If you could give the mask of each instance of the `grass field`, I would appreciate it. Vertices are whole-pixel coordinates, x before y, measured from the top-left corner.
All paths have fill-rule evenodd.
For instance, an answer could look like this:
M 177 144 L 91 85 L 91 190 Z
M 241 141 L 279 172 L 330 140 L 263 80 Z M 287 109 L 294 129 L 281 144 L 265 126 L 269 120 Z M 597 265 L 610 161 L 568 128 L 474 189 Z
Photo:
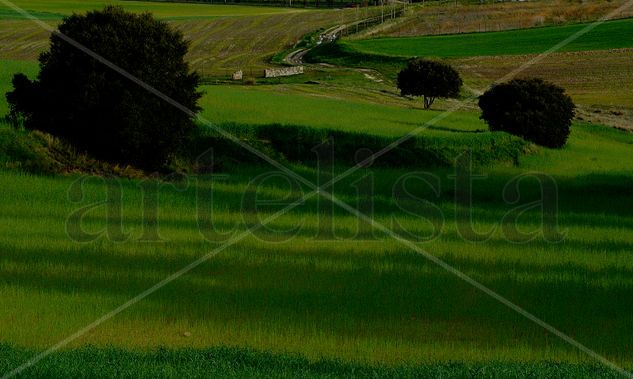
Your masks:
M 546 362 L 523 364 L 511 364 L 497 363 L 488 365 L 451 363 L 442 365 L 423 365 L 392 367 L 362 365 L 330 360 L 310 361 L 300 356 L 292 355 L 274 355 L 245 349 L 231 348 L 220 348 L 173 350 L 164 349 L 141 353 L 111 348 L 103 350 L 92 348 L 85 348 L 56 354 L 28 372 L 29 377 L 56 378 L 66 378 L 70 376 L 97 376 L 108 377 L 133 376 L 137 378 L 189 377 L 196 378 L 219 376 L 226 378 L 321 378 L 344 377 L 389 377 L 412 378 L 455 377 L 483 378 L 500 373 L 514 376 L 529 377 L 545 376 L 550 377 L 570 377 L 591 379 L 617 378 L 618 374 L 595 365 L 575 365 Z M 27 350 L 19 350 L 0 345 L 0 352 L 6 360 L 0 362 L 0 372 L 29 358 L 35 352 Z M 104 359 L 95 360 L 95 355 Z
M 370 102 L 356 101 L 346 96 L 337 97 L 335 93 L 316 93 L 313 85 L 304 85 L 311 92 L 299 94 L 296 85 L 291 93 L 285 93 L 281 86 L 272 85 L 255 87 L 237 86 L 204 86 L 205 95 L 202 101 L 204 110 L 203 115 L 210 120 L 221 123 L 232 122 L 251 124 L 265 124 L 276 123 L 307 126 L 389 136 L 400 136 L 422 125 L 426 122 L 439 115 L 441 111 L 421 111 L 419 102 L 409 102 L 418 108 L 406 108 L 399 106 L 380 105 Z M 435 135 L 439 134 L 449 137 L 450 133 L 483 131 L 487 128 L 474 112 L 457 112 L 454 116 L 444 122 L 429 129 L 429 133 Z
M 264 69 L 271 66 L 270 60 L 277 53 L 291 47 L 305 35 L 321 28 L 325 28 L 354 19 L 356 15 L 353 10 L 303 10 L 269 7 L 254 7 L 235 5 L 230 6 L 175 3 L 120 1 L 126 8 L 141 11 L 150 11 L 159 17 L 167 19 L 176 29 L 180 30 L 191 43 L 190 51 L 187 58 L 194 68 L 206 75 L 229 77 L 234 71 L 243 70 L 248 76 L 262 76 Z M 36 60 L 39 54 L 48 47 L 49 33 L 29 20 L 19 19 L 0 4 L 0 60 Z M 16 3 L 34 12 L 36 16 L 55 26 L 59 21 L 59 15 L 99 8 L 106 3 L 100 1 L 78 2 L 62 0 L 52 0 L 33 2 L 27 0 Z
M 332 215 L 337 242 L 315 239 L 318 230 L 326 230 L 319 220 L 314 199 L 271 224 L 271 229 L 238 244 L 72 344 L 76 347 L 87 344 L 142 349 L 160 346 L 180 347 L 243 346 L 280 353 L 293 351 L 311 359 L 325 357 L 357 362 L 389 365 L 448 362 L 528 362 L 548 360 L 586 363 L 587 358 L 526 320 L 384 236 L 373 237 L 367 226 L 338 210 Z M 633 290 L 631 256 L 632 237 L 630 147 L 633 137 L 622 132 L 578 125 L 568 148 L 560 152 L 545 151 L 525 159 L 519 168 L 489 168 L 481 171 L 488 176 L 475 184 L 473 214 L 476 231 L 496 230 L 485 243 L 466 242 L 460 236 L 461 208 L 454 205 L 449 171 L 436 171 L 443 185 L 437 203 L 444 215 L 441 236 L 421 246 L 603 354 L 623 365 L 632 366 L 630 309 Z M 101 178 L 87 182 L 80 204 L 66 200 L 74 179 L 37 177 L 5 172 L 1 174 L 0 285 L 0 323 L 4 342 L 43 349 L 218 245 L 218 241 L 203 238 L 197 226 L 196 193 L 211 189 L 209 179 L 201 179 L 182 191 L 165 184 L 160 191 L 159 242 L 138 242 L 150 224 L 143 217 L 142 194 L 136 182 L 121 181 L 124 241 L 115 242 L 116 233 L 81 245 L 68 239 L 66 219 L 72 211 L 102 199 L 105 188 Z M 553 244 L 539 236 L 528 244 L 517 244 L 500 226 L 500 219 L 514 206 L 499 199 L 504 185 L 513 175 L 533 170 L 554 174 L 560 190 L 560 228 L 567 233 L 564 242 Z M 251 225 L 254 215 L 240 210 L 241 196 L 249 180 L 268 169 L 239 167 L 214 184 L 214 223 L 225 233 Z M 393 214 L 406 230 L 426 235 L 439 225 L 400 213 L 390 190 L 402 171 L 376 169 L 375 219 L 388 225 Z M 259 194 L 267 199 L 293 199 L 298 193 L 289 193 L 283 181 L 264 185 Z M 362 177 L 358 174 L 335 187 L 336 194 L 354 206 L 359 206 L 354 182 Z M 91 210 L 83 220 L 88 233 L 104 230 L 103 207 Z M 538 211 L 522 215 L 518 225 L 523 232 L 538 229 Z M 539 189 L 526 182 L 522 204 L 538 195 Z M 283 230 L 300 225 L 297 236 L 285 239 Z M 428 187 L 413 186 L 416 196 L 430 196 Z M 302 174 L 313 177 L 311 169 L 296 167 Z M 263 217 L 281 206 L 263 209 Z
M 614 378 L 619 376 L 595 360 L 344 210 L 313 195 L 293 209 L 77 339 L 24 373 L 26 377 L 416 377 L 521 377 Z M 476 160 L 471 196 L 461 197 L 468 186 L 456 178 L 465 166 L 431 166 L 422 155 L 396 165 L 363 167 L 330 189 L 338 198 L 456 268 L 625 369 L 633 370 L 633 134 L 575 119 L 568 145 L 557 151 L 524 144 L 513 159 Z M 308 187 L 289 181 L 268 165 L 242 162 L 237 154 L 225 157 L 215 175 L 197 174 L 171 181 L 135 179 L 26 174 L 13 162 L 33 135 L 0 122 L 0 376 L 90 323 L 309 192 Z M 295 78 L 259 80 L 257 85 L 203 85 L 202 116 L 268 151 L 277 152 L 270 136 L 247 133 L 267 127 L 283 137 L 286 125 L 300 127 L 304 137 L 325 142 L 324 130 L 345 131 L 350 157 L 362 141 L 390 141 L 422 125 L 464 99 L 437 101 L 431 111 L 421 110 L 421 101 L 399 97 L 392 76 L 406 55 L 429 51 L 456 66 L 470 87 L 481 88 L 581 26 L 571 25 L 523 31 L 390 40 L 344 41 L 344 48 L 370 50 L 336 58 L 353 68 L 316 67 Z M 193 45 L 188 60 L 211 75 L 224 75 L 238 68 L 258 70 L 268 65 L 269 58 L 311 32 L 355 17 L 354 11 L 289 11 L 275 8 L 124 2 L 132 10 L 152 9 L 184 33 Z M 631 19 L 604 24 L 566 51 L 552 56 L 526 72 L 562 83 L 580 104 L 633 108 L 631 65 L 633 49 L 603 50 L 630 45 Z M 496 157 L 516 140 L 503 133 L 489 133 L 473 102 L 419 134 L 438 150 Z M 36 55 L 46 47 L 48 35 L 26 21 L 0 11 L 0 94 L 5 95 L 14 72 L 37 75 Z M 103 5 L 102 1 L 19 0 L 54 25 L 61 14 Z M 280 156 L 285 165 L 315 183 L 350 168 L 340 161 L 321 178 L 312 163 Z M 538 2 L 484 6 L 480 9 L 538 8 Z M 288 132 L 286 148 L 298 148 L 306 142 Z M 385 72 L 363 69 L 364 57 L 373 57 L 370 66 Z M 601 5 L 572 2 L 571 10 Z M 551 186 L 544 190 L 535 174 Z M 1 98 L 0 117 L 8 110 Z M 252 181 L 266 177 L 255 189 Z
M 119 5 L 132 12 L 152 12 L 156 17 L 172 19 L 177 18 L 206 18 L 229 17 L 287 13 L 294 11 L 284 8 L 245 6 L 236 5 L 180 3 L 160 2 L 151 2 L 120 0 L 84 0 L 80 1 L 66 0 L 11 0 L 12 3 L 21 8 L 30 12 L 32 11 L 49 19 L 60 19 L 64 16 L 74 13 L 79 13 L 102 8 L 107 5 Z M 0 19 L 24 19 L 22 15 L 4 4 L 0 4 Z
M 343 375 L 355 365 L 387 375 L 392 372 L 414 376 L 430 372 L 460 373 L 469 370 L 518 373 L 562 370 L 568 376 L 599 376 L 592 367 L 534 364 L 541 361 L 590 362 L 583 355 L 384 236 L 373 236 L 368 226 L 337 209 L 332 218 L 336 242 L 314 238 L 329 224 L 318 217 L 314 198 L 272 224 L 272 229 L 243 241 L 70 345 L 76 349 L 91 343 L 98 349 L 71 351 L 56 355 L 37 371 L 62 376 L 86 359 L 98 368 L 113 353 L 131 373 L 158 359 L 173 373 L 196 372 L 181 360 L 209 353 L 198 350 L 165 352 L 158 358 L 144 351 L 161 346 L 202 349 L 211 346 L 248 347 L 277 354 L 296 353 L 312 361 L 324 358 L 342 360 L 323 371 L 307 369 L 303 376 Z M 479 169 L 488 178 L 475 185 L 473 215 L 476 231 L 496 230 L 485 244 L 463 241 L 460 231 L 462 209 L 454 204 L 450 170 L 435 170 L 442 183 L 440 196 L 435 199 L 444 217 L 425 221 L 399 213 L 391 188 L 405 170 L 376 170 L 375 219 L 388 225 L 395 214 L 404 229 L 427 235 L 442 219 L 441 236 L 421 246 L 620 364 L 632 367 L 630 309 L 633 289 L 629 206 L 633 177 L 630 163 L 631 135 L 597 126 L 576 124 L 568 147 L 560 151 L 543 149 L 521 159 L 518 167 L 488 167 Z M 154 223 L 146 218 L 138 181 L 109 182 L 121 186 L 123 241 L 114 233 L 80 245 L 67 238 L 67 216 L 79 207 L 101 199 L 106 188 L 102 178 L 89 180 L 81 204 L 67 201 L 74 178 L 47 178 L 2 171 L 0 175 L 0 324 L 10 366 L 29 354 L 20 348 L 43 349 L 218 245 L 199 225 L 197 195 L 210 189 L 211 179 L 200 178 L 181 191 L 165 183 L 160 189 L 159 242 L 138 242 Z M 313 85 L 287 85 L 297 97 L 283 94 L 279 86 L 207 86 L 203 102 L 206 116 L 217 122 L 233 121 L 256 125 L 277 122 L 399 136 L 435 113 L 317 95 Z M 500 200 L 504 185 L 513 175 L 538 170 L 554 176 L 560 189 L 560 228 L 566 232 L 565 242 L 552 245 L 541 236 L 528 244 L 511 243 L 499 221 L 513 206 Z M 268 171 L 264 166 L 227 168 L 226 177 L 213 182 L 215 223 L 224 234 L 251 226 L 255 214 L 242 212 L 241 200 L 249 179 Z M 209 370 L 249 373 L 295 373 L 282 356 L 251 356 L 257 369 L 244 363 L 243 351 L 228 352 L 209 362 Z M 429 130 L 434 136 L 464 136 L 481 127 L 475 113 L 463 112 L 441 124 L 449 130 Z M 354 206 L 361 206 L 354 185 L 360 173 L 336 186 L 336 194 Z M 83 219 L 89 233 L 104 229 L 104 208 L 96 208 Z M 289 198 L 284 182 L 263 185 L 260 195 L 270 199 Z M 538 213 L 531 211 L 521 217 L 521 230 L 538 228 Z M 297 236 L 286 239 L 281 231 L 301 224 Z M 538 194 L 538 189 L 527 183 L 525 203 Z M 34 66 L 11 61 L 12 68 L 34 72 Z M 425 186 L 415 186 L 416 196 L 433 196 Z M 308 167 L 293 167 L 312 179 L 316 173 Z M 445 368 L 446 361 L 463 363 Z M 120 350 L 101 350 L 110 344 Z
M 544 52 L 567 38 L 584 29 L 589 24 L 577 24 L 529 29 L 483 33 L 460 34 L 441 36 L 407 37 L 395 38 L 379 38 L 346 42 L 350 47 L 364 53 L 394 56 L 410 57 L 414 56 L 423 57 L 440 57 L 449 58 L 479 56 L 495 56 L 519 54 L 534 54 Z M 571 51 L 606 50 L 633 47 L 633 19 L 625 19 L 605 22 L 581 37 L 558 50 L 562 52 Z

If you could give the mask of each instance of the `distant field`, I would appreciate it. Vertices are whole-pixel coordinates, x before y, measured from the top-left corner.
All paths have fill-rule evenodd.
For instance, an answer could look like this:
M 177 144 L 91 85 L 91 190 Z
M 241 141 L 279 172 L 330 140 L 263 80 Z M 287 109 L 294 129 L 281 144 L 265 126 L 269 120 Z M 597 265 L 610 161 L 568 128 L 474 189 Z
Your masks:
M 547 50 L 586 27 L 587 24 L 569 25 L 497 32 L 461 34 L 438 36 L 388 38 L 380 38 L 345 42 L 348 46 L 361 52 L 393 56 L 412 57 L 444 57 L 449 58 L 479 56 L 492 56 L 541 53 Z M 633 47 L 633 19 L 626 19 L 606 22 L 574 41 L 561 48 L 559 51 L 574 51 L 603 50 Z
M 262 76 L 264 68 L 271 67 L 270 60 L 275 54 L 291 47 L 307 34 L 343 22 L 354 19 L 356 15 L 353 10 L 330 10 L 308 11 L 284 8 L 162 3 L 156 2 L 133 2 L 123 1 L 123 5 L 133 4 L 132 9 L 152 11 L 156 15 L 167 19 L 177 29 L 183 32 L 186 38 L 191 41 L 191 48 L 187 58 L 195 68 L 205 75 L 226 76 L 237 70 L 244 70 L 247 75 Z M 0 24 L 0 60 L 35 60 L 40 53 L 48 48 L 49 33 L 30 20 L 15 19 L 4 19 Z M 70 2 L 40 1 L 36 15 L 53 26 L 59 22 L 59 18 L 54 17 L 55 13 L 41 13 L 45 10 L 70 13 L 71 9 L 82 10 L 101 8 L 104 2 L 76 3 L 82 5 L 72 8 Z M 48 4 L 57 4 L 57 6 L 45 6 Z M 0 5 L 0 17 L 2 17 L 2 9 Z M 28 0 L 21 5 L 30 4 Z
M 631 69 L 633 58 L 633 49 L 618 49 L 620 50 L 571 52 L 552 54 L 539 62 L 539 64 L 528 67 L 522 72 L 521 76 L 540 77 L 563 86 L 577 103 L 585 106 L 618 109 L 633 109 L 633 78 Z M 480 89 L 484 89 L 492 83 L 531 59 L 535 56 L 513 56 L 496 57 L 488 56 L 450 59 L 450 61 L 460 72 L 470 86 Z
M 473 1 L 450 1 L 426 2 L 425 6 L 410 7 L 406 16 L 376 28 L 371 29 L 361 33 L 361 37 L 374 36 L 388 36 L 392 37 L 415 36 L 496 31 L 587 22 L 593 21 L 613 12 L 612 17 L 617 18 L 633 17 L 633 11 L 632 7 L 622 8 L 628 0 L 597 0 L 587 1 L 548 0 L 544 1 L 493 1 L 489 2 Z
M 511 31 L 424 37 L 385 38 L 362 40 L 344 40 L 336 45 L 317 48 L 308 54 L 308 59 L 342 66 L 372 68 L 379 71 L 395 85 L 395 78 L 410 56 L 424 56 L 444 60 L 458 70 L 469 87 L 482 91 L 490 85 L 563 40 L 584 26 L 578 25 Z M 534 65 L 524 67 L 519 76 L 539 77 L 564 87 L 577 103 L 583 106 L 624 110 L 633 109 L 633 92 L 628 90 L 633 84 L 630 62 L 633 58 L 633 49 L 616 47 L 633 46 L 633 18 L 603 24 L 562 49 L 549 55 Z M 631 126 L 631 116 L 610 118 L 609 125 Z
M 324 94 L 312 93 L 301 95 L 294 93 L 286 94 L 282 86 L 204 86 L 205 95 L 202 100 L 203 115 L 214 122 L 233 122 L 251 124 L 267 124 L 272 123 L 291 124 L 389 136 L 400 136 L 420 126 L 442 112 L 440 111 L 427 111 L 399 106 L 380 105 L 375 103 L 358 101 L 343 97 L 337 97 L 335 93 Z M 478 119 L 478 114 L 471 112 L 457 112 L 451 117 L 431 129 L 427 133 L 449 137 L 456 131 L 472 132 L 486 129 L 485 123 Z M 305 85 L 306 89 L 311 89 L 311 85 Z
M 155 1 L 151 2 L 118 0 L 83 0 L 79 1 L 67 0 L 10 0 L 13 4 L 28 11 L 36 12 L 36 16 L 41 16 L 48 19 L 59 19 L 63 16 L 102 8 L 107 5 L 119 5 L 132 12 L 151 12 L 160 18 L 208 18 L 223 17 L 246 16 L 285 13 L 299 11 L 285 8 L 232 5 L 179 3 Z M 23 18 L 25 17 L 3 4 L 0 4 L 0 19 Z

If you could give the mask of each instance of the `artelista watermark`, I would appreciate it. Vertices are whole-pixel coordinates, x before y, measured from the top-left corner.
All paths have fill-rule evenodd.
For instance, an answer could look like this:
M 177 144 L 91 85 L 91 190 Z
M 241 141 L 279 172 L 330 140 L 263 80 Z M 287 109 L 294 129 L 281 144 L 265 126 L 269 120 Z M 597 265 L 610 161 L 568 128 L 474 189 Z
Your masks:
M 67 236 L 74 241 L 86 243 L 104 239 L 114 242 L 169 242 L 168 229 L 179 228 L 196 229 L 201 239 L 214 242 L 224 242 L 245 229 L 252 228 L 254 237 L 266 242 L 285 242 L 298 237 L 316 241 L 377 240 L 385 238 L 366 221 L 356 218 L 326 198 L 309 191 L 294 178 L 282 171 L 261 169 L 251 176 L 231 172 L 205 175 L 174 175 L 161 180 L 147 179 L 136 182 L 115 177 L 82 176 L 73 182 L 68 190 L 68 201 L 73 205 L 66 221 Z M 364 157 L 372 157 L 372 151 L 362 149 L 356 152 L 356 162 L 364 162 L 352 179 L 338 182 L 334 156 L 315 150 L 312 181 L 322 190 L 332 193 L 362 214 L 386 226 L 403 238 L 417 242 L 426 242 L 447 237 L 480 244 L 494 237 L 514 243 L 525 243 L 537 240 L 553 243 L 562 242 L 566 234 L 559 227 L 559 190 L 554 178 L 544 173 L 530 172 L 504 177 L 481 174 L 473 168 L 471 153 L 466 152 L 458 157 L 452 170 L 407 170 L 376 167 Z M 213 149 L 199 158 L 199 167 L 213 165 Z M 263 223 L 267 216 L 285 209 L 289 211 L 271 223 Z

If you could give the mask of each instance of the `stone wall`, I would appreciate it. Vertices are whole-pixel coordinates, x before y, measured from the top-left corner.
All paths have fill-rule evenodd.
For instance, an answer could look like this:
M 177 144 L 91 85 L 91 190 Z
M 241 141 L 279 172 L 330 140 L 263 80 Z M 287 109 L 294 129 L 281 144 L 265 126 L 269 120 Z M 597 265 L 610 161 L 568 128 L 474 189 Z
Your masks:
M 265 77 L 268 78 L 297 75 L 304 73 L 304 66 L 293 66 L 291 67 L 273 68 L 265 70 Z

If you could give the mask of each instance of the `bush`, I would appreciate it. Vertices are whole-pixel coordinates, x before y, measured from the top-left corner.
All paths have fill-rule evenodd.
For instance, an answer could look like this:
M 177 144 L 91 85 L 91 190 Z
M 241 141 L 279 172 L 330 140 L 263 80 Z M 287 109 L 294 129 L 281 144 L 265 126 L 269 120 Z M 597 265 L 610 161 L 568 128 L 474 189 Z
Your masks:
M 126 164 L 130 163 L 145 169 L 152 170 L 162 168 L 196 126 L 189 116 L 62 39 L 56 34 L 51 34 L 49 51 L 40 56 L 40 72 L 35 82 L 19 74 L 13 78 L 14 90 L 7 94 L 12 120 L 23 118 L 26 129 L 45 131 L 65 139 L 79 149 L 107 161 Z M 140 15 L 125 12 L 122 8 L 109 6 L 102 11 L 95 11 L 82 15 L 74 14 L 64 19 L 59 26 L 60 32 L 95 52 L 194 112 L 199 110 L 197 102 L 201 95 L 197 90 L 200 79 L 197 73 L 192 73 L 184 59 L 188 46 L 180 32 L 172 31 L 165 22 L 155 20 L 148 12 Z
M 458 97 L 461 87 L 463 83 L 458 72 L 449 65 L 437 62 L 426 60 L 416 59 L 410 61 L 405 69 L 398 74 L 397 81 L 397 85 L 400 90 L 402 95 L 421 96 L 424 98 L 424 108 L 428 110 L 436 98 L 454 98 Z
M 479 105 L 482 110 L 481 118 L 487 122 L 491 131 L 504 131 L 540 145 L 552 148 L 560 148 L 564 146 L 570 133 L 570 129 L 575 107 L 570 97 L 564 93 L 564 89 L 540 79 L 516 79 L 506 83 L 497 85 L 490 89 L 479 98 Z

